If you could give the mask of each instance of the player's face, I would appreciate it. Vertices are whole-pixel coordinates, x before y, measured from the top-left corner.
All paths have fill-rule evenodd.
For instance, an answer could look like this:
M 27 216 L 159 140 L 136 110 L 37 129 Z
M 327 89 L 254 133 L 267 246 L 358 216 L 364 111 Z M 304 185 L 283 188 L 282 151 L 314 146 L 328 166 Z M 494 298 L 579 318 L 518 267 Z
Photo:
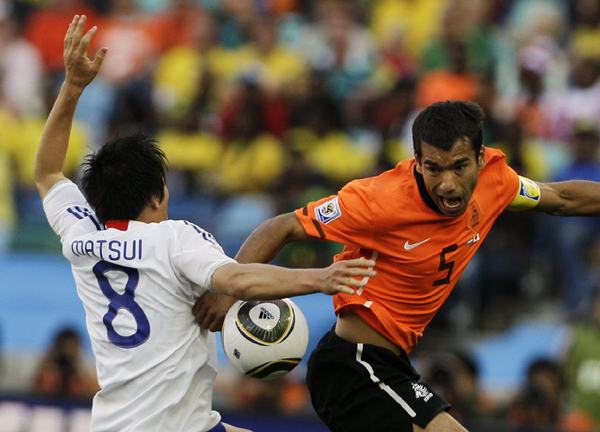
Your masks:
M 468 139 L 457 140 L 449 151 L 444 151 L 424 142 L 421 146 L 421 160 L 415 155 L 417 162 L 417 171 L 422 174 L 427 191 L 438 207 L 444 215 L 454 217 L 459 216 L 465 212 L 477 183 L 479 171 L 485 166 L 484 149 L 476 156 Z

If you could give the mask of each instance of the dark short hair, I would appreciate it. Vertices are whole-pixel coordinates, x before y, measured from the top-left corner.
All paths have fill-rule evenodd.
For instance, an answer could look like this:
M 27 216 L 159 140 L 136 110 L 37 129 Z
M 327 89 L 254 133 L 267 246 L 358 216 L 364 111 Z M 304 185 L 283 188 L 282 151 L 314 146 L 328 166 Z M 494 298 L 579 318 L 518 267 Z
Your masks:
M 167 166 L 166 156 L 155 141 L 140 133 L 114 138 L 102 146 L 99 151 L 86 157 L 83 166 L 82 188 L 88 202 L 102 224 L 109 220 L 133 220 L 137 218 L 152 198 L 158 198 L 161 202 L 164 197 L 165 178 Z
M 468 138 L 476 155 L 480 153 L 483 143 L 483 121 L 486 115 L 478 104 L 466 101 L 447 101 L 434 103 L 419 113 L 412 126 L 414 151 L 419 159 L 422 153 L 421 146 L 423 142 L 445 151 L 449 151 L 458 139 Z

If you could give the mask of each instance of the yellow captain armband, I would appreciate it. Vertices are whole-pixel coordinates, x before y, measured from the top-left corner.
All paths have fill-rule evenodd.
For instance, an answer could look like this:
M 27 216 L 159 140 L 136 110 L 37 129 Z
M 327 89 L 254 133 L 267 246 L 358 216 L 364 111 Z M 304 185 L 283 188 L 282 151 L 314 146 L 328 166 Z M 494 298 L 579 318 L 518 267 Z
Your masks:
M 521 211 L 530 209 L 534 207 L 539 203 L 541 196 L 541 191 L 539 186 L 533 181 L 523 176 L 519 176 L 519 188 L 515 197 L 507 208 L 507 210 L 514 211 Z

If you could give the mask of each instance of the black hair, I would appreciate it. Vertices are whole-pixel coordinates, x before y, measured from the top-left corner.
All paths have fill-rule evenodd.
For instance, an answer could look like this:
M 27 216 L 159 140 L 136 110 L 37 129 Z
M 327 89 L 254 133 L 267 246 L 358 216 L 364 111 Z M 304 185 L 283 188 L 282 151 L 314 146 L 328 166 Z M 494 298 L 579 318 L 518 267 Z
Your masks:
M 133 220 L 137 218 L 153 198 L 164 199 L 165 178 L 167 167 L 166 157 L 157 142 L 140 133 L 114 138 L 102 146 L 99 151 L 86 157 L 83 164 L 84 172 L 82 179 L 82 188 L 88 202 L 94 210 L 101 223 L 105 223 L 109 220 Z
M 459 139 L 468 138 L 476 155 L 479 155 L 483 145 L 483 122 L 485 115 L 481 107 L 476 103 L 465 101 L 448 101 L 434 103 L 422 111 L 415 120 L 412 127 L 414 150 L 419 160 L 422 154 L 421 146 L 423 142 L 448 152 Z

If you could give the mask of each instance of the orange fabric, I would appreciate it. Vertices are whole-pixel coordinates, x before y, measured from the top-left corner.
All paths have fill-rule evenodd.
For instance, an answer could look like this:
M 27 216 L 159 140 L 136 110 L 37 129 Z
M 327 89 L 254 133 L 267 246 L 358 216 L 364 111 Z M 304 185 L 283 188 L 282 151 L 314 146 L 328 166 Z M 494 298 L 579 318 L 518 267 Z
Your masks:
M 456 74 L 450 71 L 444 70 L 434 70 L 434 71 L 424 74 L 417 85 L 415 97 L 415 103 L 418 108 L 424 108 L 434 103 L 449 100 L 463 100 L 472 101 L 477 97 L 480 86 L 479 81 L 476 76 L 469 74 Z
M 75 14 L 86 15 L 87 19 L 86 30 L 98 24 L 99 17 L 98 13 L 83 2 L 74 2 L 73 7 L 66 9 L 62 9 L 50 6 L 41 8 L 32 13 L 25 26 L 24 33 L 27 39 L 32 42 L 41 53 L 44 66 L 48 72 L 60 72 L 64 71 L 64 64 L 63 55 L 65 34 Z
M 409 353 L 416 345 L 423 331 L 449 295 L 464 270 L 499 215 L 510 203 L 517 193 L 519 185 L 518 174 L 506 164 L 504 153 L 498 150 L 486 148 L 486 165 L 479 175 L 479 180 L 467 211 L 459 217 L 447 217 L 427 205 L 420 194 L 414 170 L 415 159 L 402 161 L 395 168 L 375 177 L 350 182 L 338 194 L 309 204 L 305 208 L 296 210 L 296 214 L 309 236 L 345 244 L 343 252 L 335 257 L 334 261 L 363 257 L 376 260 L 377 277 L 369 279 L 365 287 L 354 295 L 336 294 L 333 299 L 336 314 L 351 309 L 372 327 Z M 331 216 L 325 224 L 314 209 L 325 203 L 325 214 Z M 409 251 L 405 246 L 408 241 Z
M 161 37 L 160 33 L 161 27 L 156 25 L 156 21 L 151 16 L 137 16 L 133 17 L 114 15 L 103 17 L 89 51 L 94 54 L 99 47 L 108 47 L 110 52 L 105 58 L 100 74 L 114 83 L 122 83 L 149 73 L 155 60 L 159 53 L 160 44 L 157 42 Z

